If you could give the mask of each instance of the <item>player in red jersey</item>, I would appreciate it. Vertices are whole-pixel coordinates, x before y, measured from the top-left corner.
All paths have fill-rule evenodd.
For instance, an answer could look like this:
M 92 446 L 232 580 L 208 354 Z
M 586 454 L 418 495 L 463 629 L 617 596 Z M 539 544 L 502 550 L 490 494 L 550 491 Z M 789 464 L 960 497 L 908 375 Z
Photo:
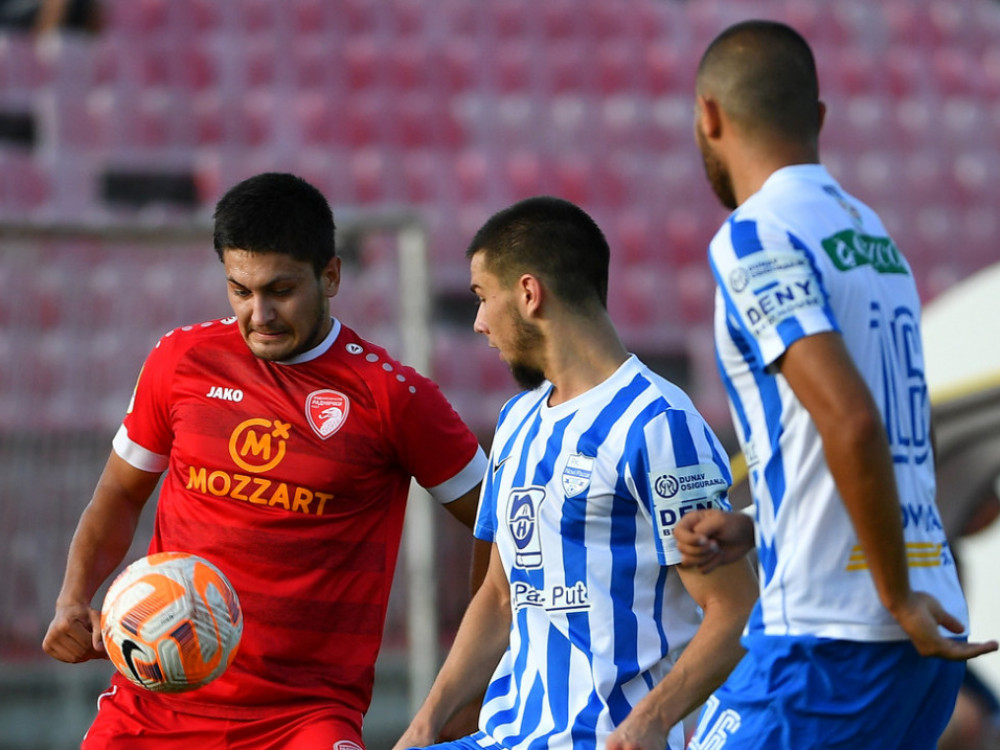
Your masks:
M 209 685 L 177 696 L 150 693 L 115 674 L 83 748 L 164 748 L 193 743 L 200 748 L 351 748 L 362 744 L 362 716 L 368 707 L 411 476 L 466 525 L 472 526 L 486 460 L 479 444 L 434 384 L 330 316 L 329 303 L 340 284 L 340 259 L 335 255 L 333 216 L 323 195 L 293 175 L 268 173 L 251 178 L 230 189 L 216 207 L 214 244 L 225 269 L 233 317 L 177 329 L 162 338 L 148 357 L 106 467 L 71 542 L 64 581 L 43 647 L 53 658 L 72 663 L 105 656 L 92 597 L 128 551 L 143 506 L 163 476 L 150 551 L 181 550 L 203 555 L 224 571 L 238 592 L 246 624 L 238 655 L 228 671 Z

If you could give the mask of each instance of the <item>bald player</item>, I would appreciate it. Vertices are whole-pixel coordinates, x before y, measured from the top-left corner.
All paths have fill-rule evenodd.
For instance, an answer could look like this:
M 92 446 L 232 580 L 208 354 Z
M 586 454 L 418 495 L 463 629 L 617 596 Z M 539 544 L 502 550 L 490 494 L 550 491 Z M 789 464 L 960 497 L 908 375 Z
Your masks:
M 935 502 L 934 457 L 920 333 L 920 303 L 910 267 L 876 213 L 845 191 L 819 162 L 818 139 L 824 116 L 813 55 L 806 41 L 790 27 L 770 21 L 750 21 L 728 28 L 711 43 L 698 66 L 695 132 L 709 181 L 722 204 L 733 211 L 710 243 L 709 258 L 717 283 L 715 327 L 717 354 L 736 430 L 748 463 L 756 522 L 748 515 L 713 510 L 693 512 L 681 520 L 675 533 L 685 562 L 709 570 L 737 559 L 757 543 L 761 592 L 742 642 L 749 652 L 704 709 L 692 747 L 707 750 L 747 748 L 933 748 L 952 710 L 967 659 L 997 648 L 997 643 L 967 643 L 968 613 Z

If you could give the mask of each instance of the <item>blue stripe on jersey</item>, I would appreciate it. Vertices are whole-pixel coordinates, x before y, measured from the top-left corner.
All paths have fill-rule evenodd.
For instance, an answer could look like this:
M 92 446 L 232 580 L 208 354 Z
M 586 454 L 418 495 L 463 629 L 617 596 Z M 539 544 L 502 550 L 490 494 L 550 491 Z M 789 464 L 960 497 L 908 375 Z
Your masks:
M 730 463 L 728 456 L 724 455 L 717 450 L 717 442 L 711 429 L 706 422 L 703 426 L 703 435 L 706 444 L 710 447 L 713 460 L 720 469 L 724 478 L 730 487 L 733 481 Z
M 543 487 L 552 479 L 555 463 L 562 451 L 563 437 L 567 428 L 575 415 L 571 414 L 556 423 L 546 445 L 544 454 L 537 463 L 531 484 L 535 486 Z M 536 412 L 536 421 L 532 426 L 530 435 L 525 441 L 524 445 L 528 445 L 533 441 L 540 423 Z M 525 456 L 527 451 L 522 451 Z
M 741 259 L 763 250 L 757 231 L 757 221 L 748 220 L 738 221 L 732 218 L 729 220 L 730 228 L 731 242 L 737 257 Z
M 543 404 L 551 391 L 551 386 L 524 417 L 519 425 L 512 432 L 499 457 L 501 460 L 509 455 L 522 432 L 526 430 L 522 445 L 529 445 L 535 438 L 540 426 L 538 414 Z M 522 450 L 520 460 L 512 483 L 513 487 L 525 487 L 527 471 L 526 467 L 528 452 Z
M 665 611 L 665 601 L 667 577 L 672 574 L 669 567 L 661 566 L 656 586 L 656 590 L 654 602 L 654 610 L 656 615 L 658 636 L 660 644 L 661 653 L 665 654 L 669 653 L 670 647 L 669 640 L 666 633 L 665 626 L 666 619 L 669 615 Z M 650 683 L 650 690 L 654 686 Z
M 823 311 L 833 327 L 833 329 L 839 331 L 840 329 L 830 301 L 831 296 L 825 286 L 823 273 L 820 266 L 816 261 L 816 257 L 812 250 L 801 240 L 796 236 L 789 232 L 787 236 L 792 247 L 801 252 L 809 262 L 810 268 L 822 294 L 824 300 Z
M 572 747 L 576 750 L 596 750 L 596 734 L 593 730 L 584 728 L 588 725 L 596 726 L 596 718 L 588 718 L 598 716 L 604 707 L 599 695 L 596 691 L 591 691 L 588 702 L 584 709 L 578 715 L 586 720 L 581 722 L 584 726 L 575 726 L 571 731 Z
M 729 335 L 745 360 L 751 364 L 758 363 L 763 363 L 764 359 L 758 342 L 754 336 L 747 331 L 743 325 L 737 307 L 729 293 L 727 284 L 722 279 L 718 269 L 713 262 L 711 267 L 717 282 L 717 287 L 724 299 L 726 312 L 726 321 Z
M 495 712 L 487 721 L 485 729 L 488 733 L 494 736 L 497 729 L 516 720 L 520 712 L 522 701 L 526 701 L 527 697 L 519 690 L 516 681 L 524 672 L 527 661 L 527 644 L 524 640 L 513 662 L 510 679 L 496 680 L 490 684 L 484 702 L 488 702 L 498 696 L 515 696 L 512 704 L 507 710 Z M 513 627 L 523 633 L 527 633 L 526 614 L 526 607 L 515 615 L 518 621 Z
M 727 374 L 717 347 L 716 352 L 716 365 L 719 372 L 740 429 L 743 440 L 746 441 L 750 439 L 751 432 L 748 418 L 743 404 L 738 392 L 731 379 Z
M 523 391 L 508 399 L 500 409 L 497 424 L 502 423 L 512 409 L 514 405 L 522 399 L 530 395 L 532 391 Z
M 572 649 L 572 643 L 555 627 L 549 627 L 546 648 L 547 675 L 548 689 L 546 697 L 555 732 L 570 726 L 569 703 L 570 688 L 569 681 L 569 667 Z M 530 734 L 537 729 L 537 722 L 529 723 L 527 715 L 521 726 L 522 735 Z M 582 613 L 570 613 L 567 618 L 571 624 L 574 617 L 586 621 L 587 616 Z M 542 711 L 539 707 L 539 718 Z M 586 630 L 586 623 L 582 629 Z
M 686 412 L 670 408 L 666 413 L 667 422 L 670 430 L 672 444 L 677 466 L 682 467 L 695 465 L 700 462 L 697 448 L 694 443 L 693 436 L 688 426 Z
M 540 724 L 545 700 L 545 686 L 541 674 L 536 674 L 525 701 L 525 708 L 520 727 L 519 735 L 523 737 L 529 734 Z
M 764 470 L 771 491 L 775 516 L 785 495 L 784 465 L 780 449 L 781 421 L 781 404 L 776 379 L 760 367 L 761 357 L 756 345 L 751 348 L 752 337 L 744 336 L 743 329 L 736 327 L 732 316 L 727 316 L 727 324 L 730 335 L 739 348 L 756 382 L 764 410 L 769 440 L 773 452 Z M 743 403 L 735 386 L 720 358 L 717 349 L 716 358 L 717 366 L 732 407 L 745 440 L 749 439 L 751 428 Z M 759 551 L 759 562 L 766 583 L 770 581 L 776 567 L 776 561 L 773 548 L 762 545 Z M 731 306 L 731 301 L 726 294 L 727 306 Z

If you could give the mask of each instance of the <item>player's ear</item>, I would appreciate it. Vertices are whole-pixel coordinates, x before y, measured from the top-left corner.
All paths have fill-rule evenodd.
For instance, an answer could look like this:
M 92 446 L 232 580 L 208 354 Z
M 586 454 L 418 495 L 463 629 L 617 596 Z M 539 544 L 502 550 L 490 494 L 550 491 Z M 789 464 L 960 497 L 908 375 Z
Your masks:
M 701 132 L 708 138 L 718 138 L 722 129 L 722 116 L 721 109 L 717 101 L 709 95 L 698 94 L 696 98 L 696 118 Z
M 336 295 L 339 289 L 341 274 L 341 260 L 339 256 L 333 256 L 320 273 L 320 282 L 325 296 L 331 298 Z
M 525 273 L 519 278 L 517 290 L 519 306 L 524 317 L 535 317 L 538 313 L 541 307 L 543 294 L 543 287 L 538 277 L 532 274 Z
M 825 103 L 822 101 L 817 101 L 818 111 L 818 130 L 821 131 L 824 123 L 827 110 Z

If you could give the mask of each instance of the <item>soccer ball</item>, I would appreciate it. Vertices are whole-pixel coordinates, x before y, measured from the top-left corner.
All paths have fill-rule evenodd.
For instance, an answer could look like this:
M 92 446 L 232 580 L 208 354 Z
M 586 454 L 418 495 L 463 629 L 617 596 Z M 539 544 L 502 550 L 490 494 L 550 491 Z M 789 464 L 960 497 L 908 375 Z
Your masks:
M 112 583 L 105 597 L 101 617 L 101 632 L 108 655 L 118 671 L 135 684 L 157 692 L 182 692 L 203 686 L 221 675 L 235 658 L 243 629 L 242 612 L 237 595 L 223 573 L 204 558 L 184 552 L 163 552 L 140 559 L 127 566 Z

